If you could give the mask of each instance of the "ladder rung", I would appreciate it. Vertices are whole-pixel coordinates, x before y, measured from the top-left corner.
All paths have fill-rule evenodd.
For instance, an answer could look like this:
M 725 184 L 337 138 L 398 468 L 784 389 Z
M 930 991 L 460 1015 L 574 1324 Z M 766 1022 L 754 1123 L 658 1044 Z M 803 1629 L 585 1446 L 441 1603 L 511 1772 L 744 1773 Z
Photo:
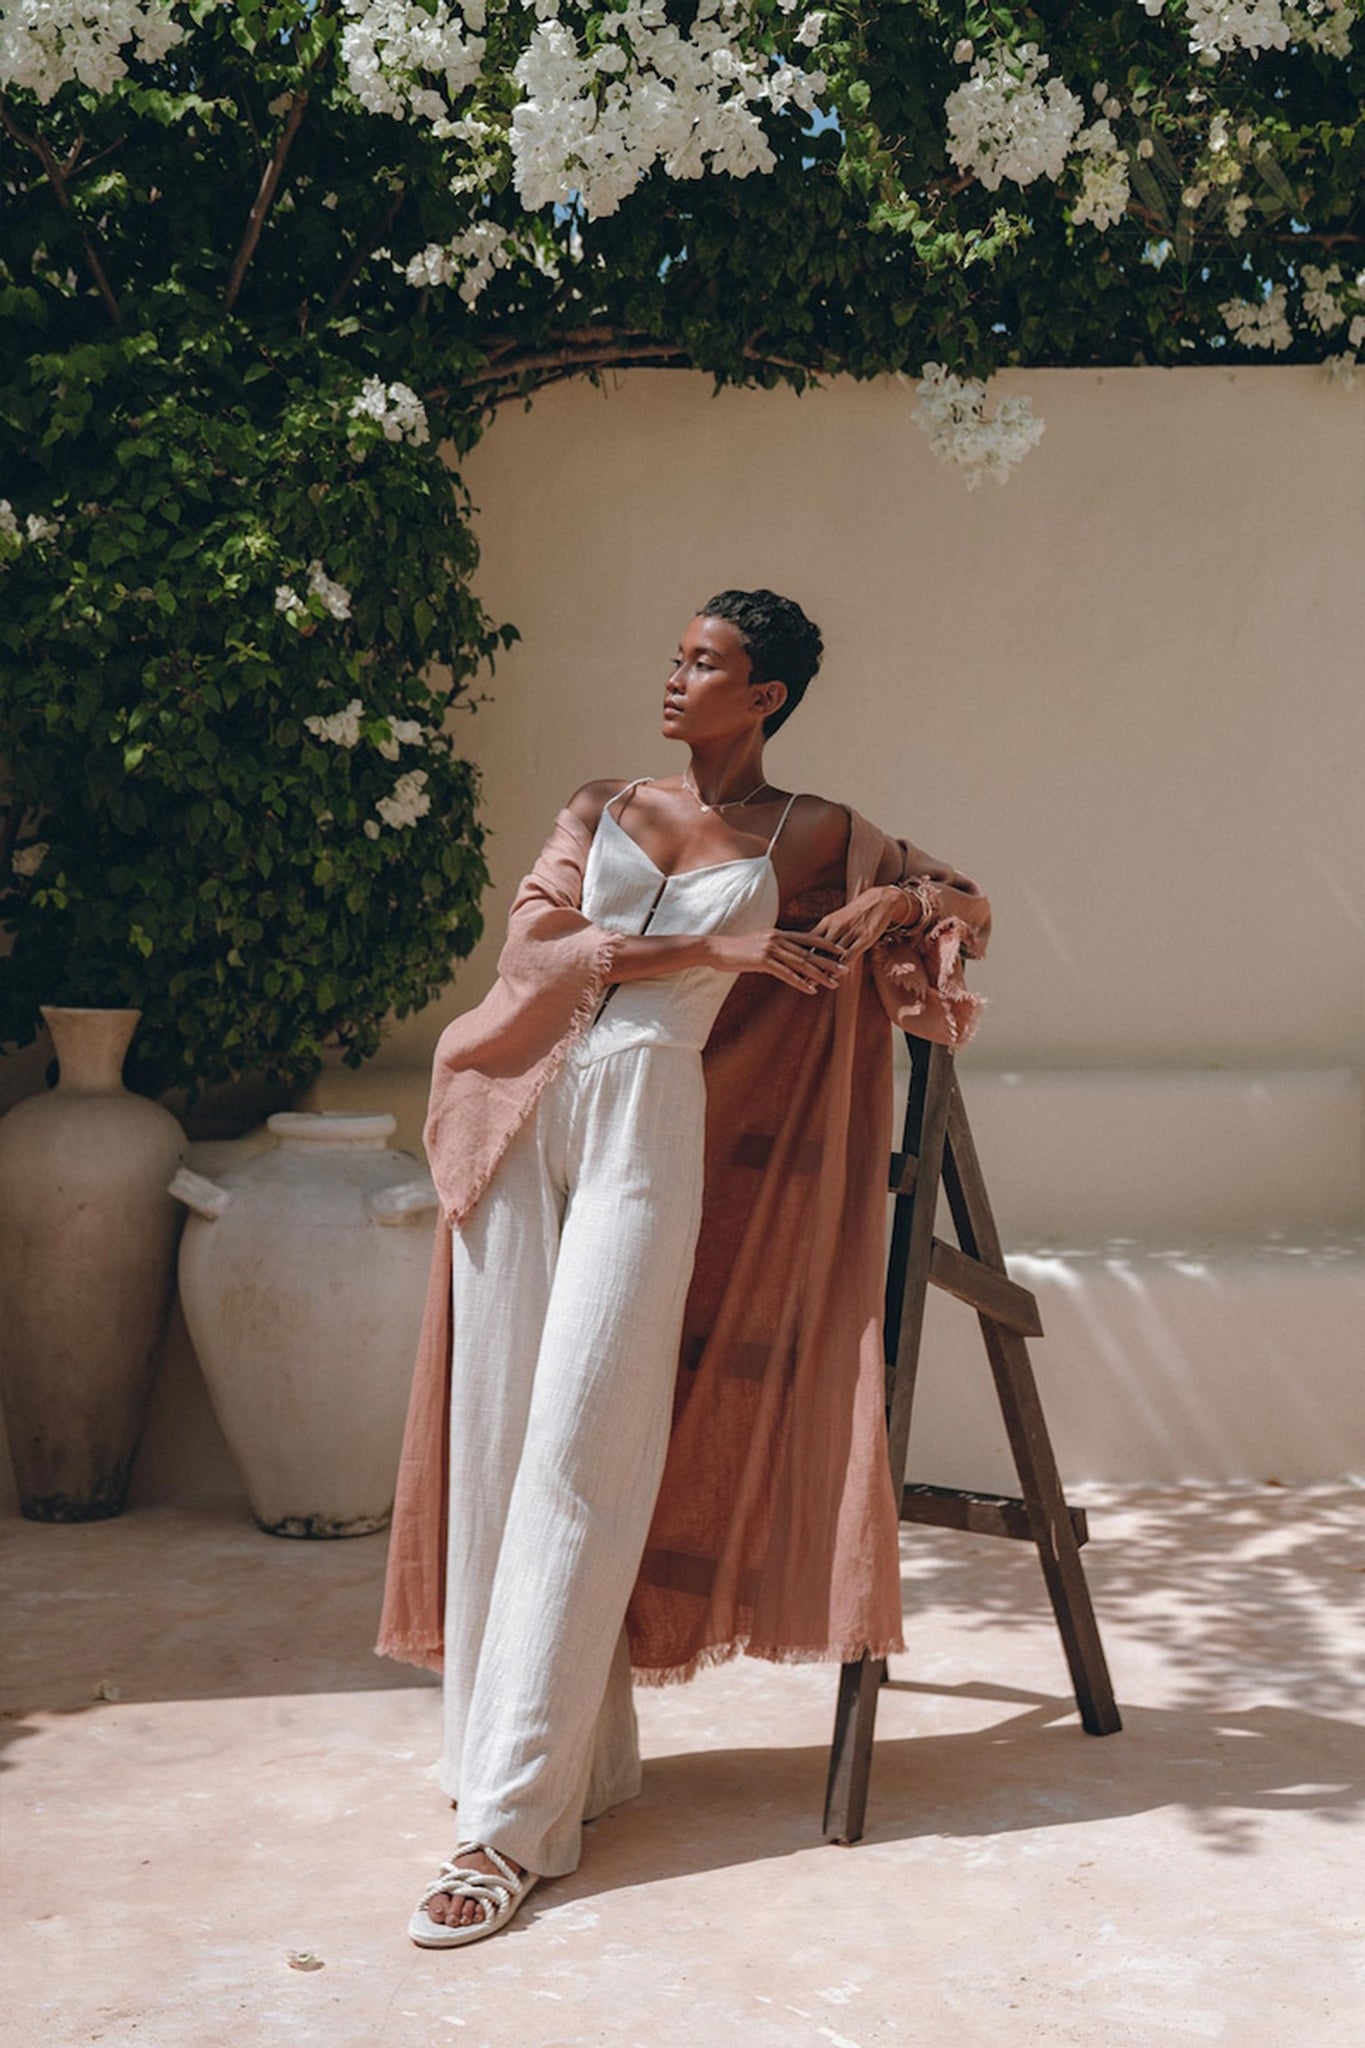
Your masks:
M 1026 1502 L 1018 1497 L 973 1492 L 916 1483 L 903 1488 L 901 1521 L 1021 1540 L 1033 1539 Z M 1087 1510 L 1067 1505 L 1067 1511 L 1079 1546 L 1088 1541 Z
M 888 1187 L 890 1193 L 898 1195 L 908 1195 L 913 1192 L 918 1170 L 918 1157 L 912 1152 L 893 1152 L 891 1153 Z
M 929 1279 L 932 1283 L 1001 1325 L 1025 1337 L 1040 1337 L 1043 1333 L 1037 1302 L 1033 1294 L 1001 1273 L 936 1237 L 933 1241 Z

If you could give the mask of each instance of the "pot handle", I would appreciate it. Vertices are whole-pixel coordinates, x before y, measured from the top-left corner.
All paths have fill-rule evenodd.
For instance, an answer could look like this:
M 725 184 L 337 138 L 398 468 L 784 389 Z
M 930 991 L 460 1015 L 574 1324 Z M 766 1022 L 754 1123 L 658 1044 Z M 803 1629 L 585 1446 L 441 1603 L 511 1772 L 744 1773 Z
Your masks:
M 366 1195 L 365 1206 L 369 1219 L 381 1225 L 396 1225 L 425 1214 L 438 1207 L 438 1196 L 430 1175 L 420 1179 L 380 1188 Z
M 232 1192 L 209 1179 L 182 1166 L 168 1185 L 168 1192 L 207 1220 L 214 1221 L 221 1217 L 233 1199 Z

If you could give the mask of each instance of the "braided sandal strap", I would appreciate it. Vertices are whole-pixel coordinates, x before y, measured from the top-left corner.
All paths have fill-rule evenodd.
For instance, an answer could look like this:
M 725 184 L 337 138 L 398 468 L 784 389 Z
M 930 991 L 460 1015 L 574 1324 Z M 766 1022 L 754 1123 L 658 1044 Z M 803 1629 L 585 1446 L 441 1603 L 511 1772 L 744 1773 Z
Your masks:
M 499 1852 L 487 1845 L 469 1843 L 458 1845 L 453 1859 L 442 1866 L 441 1875 L 424 1889 L 420 1902 L 422 1909 L 437 1895 L 471 1900 L 480 1906 L 486 1919 L 505 1911 L 520 1893 L 525 1880 Z M 476 1850 L 485 1855 L 496 1866 L 497 1875 L 459 1864 L 458 1857 Z

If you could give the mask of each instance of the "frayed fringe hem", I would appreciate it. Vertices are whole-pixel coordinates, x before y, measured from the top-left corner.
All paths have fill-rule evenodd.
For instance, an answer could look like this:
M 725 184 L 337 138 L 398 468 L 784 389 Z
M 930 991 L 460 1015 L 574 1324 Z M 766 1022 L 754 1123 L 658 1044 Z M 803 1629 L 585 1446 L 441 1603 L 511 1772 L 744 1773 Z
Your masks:
M 402 1662 L 441 1674 L 444 1667 L 443 1651 L 416 1637 L 400 1637 L 388 1632 L 375 1644 L 373 1654 L 394 1661 Z
M 903 1636 L 897 1636 L 872 1645 L 864 1641 L 824 1646 L 754 1646 L 748 1637 L 739 1637 L 727 1642 L 706 1646 L 685 1663 L 666 1667 L 632 1667 L 632 1680 L 637 1685 L 654 1688 L 689 1682 L 702 1670 L 726 1664 L 742 1654 L 775 1664 L 848 1663 L 867 1657 L 882 1659 L 905 1649 Z

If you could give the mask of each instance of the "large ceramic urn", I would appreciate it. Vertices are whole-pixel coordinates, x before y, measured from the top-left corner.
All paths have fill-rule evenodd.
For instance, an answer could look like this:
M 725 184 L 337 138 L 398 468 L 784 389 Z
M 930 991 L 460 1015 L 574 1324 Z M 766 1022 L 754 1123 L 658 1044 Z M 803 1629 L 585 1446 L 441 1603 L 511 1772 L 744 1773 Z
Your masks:
M 191 1209 L 181 1244 L 178 1274 L 182 1307 L 218 1420 L 241 1469 L 255 1516 L 265 1531 L 282 1536 L 335 1538 L 383 1528 L 391 1513 L 401 1439 L 429 1272 L 436 1190 L 414 1159 L 387 1146 L 396 1123 L 391 1115 L 283 1112 L 267 1119 L 276 1145 L 211 1180 L 187 1170 L 175 1175 L 170 1190 Z
M 0 1387 L 22 1513 L 35 1521 L 84 1521 L 117 1515 L 125 1507 L 130 1467 L 145 1418 L 158 1348 L 172 1297 L 175 1247 L 183 1216 L 166 1188 L 186 1150 L 182 1129 L 168 1110 L 122 1086 L 122 1066 L 140 1010 L 45 1007 L 42 1013 L 51 1031 L 60 1068 L 57 1087 L 17 1103 L 0 1122 Z

